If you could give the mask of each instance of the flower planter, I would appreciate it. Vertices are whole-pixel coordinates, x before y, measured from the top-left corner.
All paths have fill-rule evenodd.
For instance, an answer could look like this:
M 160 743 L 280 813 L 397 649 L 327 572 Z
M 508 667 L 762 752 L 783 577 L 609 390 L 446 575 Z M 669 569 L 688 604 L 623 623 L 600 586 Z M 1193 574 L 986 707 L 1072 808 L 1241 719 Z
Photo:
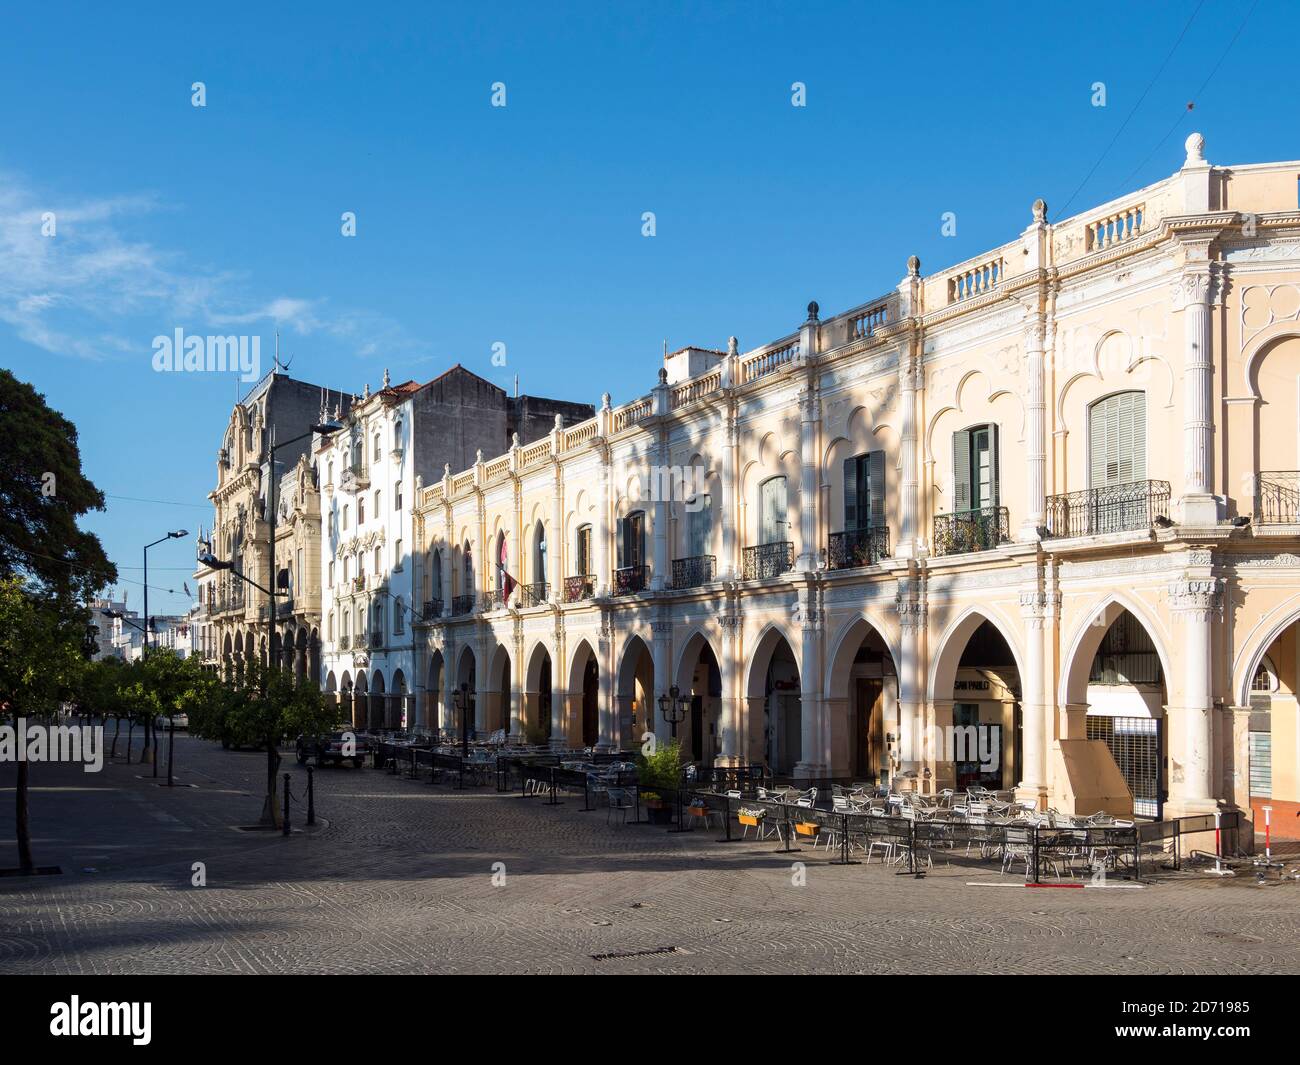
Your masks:
M 761 812 L 741 810 L 738 814 L 738 820 L 741 825 L 752 827 L 758 827 L 765 816 L 765 811 Z
M 706 817 L 708 813 L 707 807 L 694 805 L 687 808 L 687 815 L 694 817 Z
M 795 824 L 796 833 L 801 836 L 813 838 L 818 837 L 821 827 L 818 823 L 803 822 L 799 822 Z

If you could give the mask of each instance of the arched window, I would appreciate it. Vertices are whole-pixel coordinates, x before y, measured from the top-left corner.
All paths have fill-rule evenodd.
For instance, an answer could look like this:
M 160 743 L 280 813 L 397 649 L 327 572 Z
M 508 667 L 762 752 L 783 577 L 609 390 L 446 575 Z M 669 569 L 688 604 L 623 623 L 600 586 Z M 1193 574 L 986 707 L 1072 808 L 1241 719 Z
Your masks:
M 575 576 L 586 576 L 591 574 L 593 569 L 592 548 L 592 527 L 589 523 L 578 527 L 576 531 L 575 548 Z
M 348 527 L 349 511 L 349 507 L 345 505 L 342 509 L 341 529 L 346 530 Z
M 442 600 L 442 564 L 441 553 L 440 549 L 435 549 L 432 553 L 429 569 L 430 600 L 438 601 Z
M 377 462 L 381 457 L 381 433 L 375 432 L 373 439 L 373 457 Z
M 381 502 L 382 497 L 380 490 L 376 490 L 374 494 L 374 508 L 373 512 L 377 520 L 382 513 Z
M 504 592 L 506 579 L 506 569 L 508 546 L 504 531 L 499 531 L 497 536 L 495 557 L 496 561 L 495 572 L 495 587 L 498 592 Z
M 358 497 L 357 501 L 358 505 L 357 523 L 359 527 L 365 523 L 365 506 L 364 497 Z
M 785 476 L 776 476 L 768 479 L 760 484 L 760 509 L 759 544 L 765 544 L 785 542 L 789 539 L 787 485 Z
M 1095 488 L 1146 480 L 1146 415 L 1145 393 L 1139 390 L 1115 394 L 1091 404 L 1088 415 L 1089 488 Z
M 1275 668 L 1266 655 L 1261 661 L 1252 680 L 1251 689 L 1252 693 L 1264 694 L 1276 692 L 1279 687 L 1279 683 Z
M 463 595 L 469 595 L 475 593 L 474 566 L 471 546 L 467 540 L 463 545 L 462 554 L 463 560 L 462 575 L 463 583 L 461 591 Z
M 403 612 L 403 603 L 401 597 L 396 597 L 394 601 L 393 616 L 393 627 L 392 631 L 396 634 L 400 634 L 404 632 Z
M 533 583 L 542 583 L 546 581 L 548 572 L 547 563 L 547 545 L 544 524 L 539 520 L 536 524 L 534 534 Z

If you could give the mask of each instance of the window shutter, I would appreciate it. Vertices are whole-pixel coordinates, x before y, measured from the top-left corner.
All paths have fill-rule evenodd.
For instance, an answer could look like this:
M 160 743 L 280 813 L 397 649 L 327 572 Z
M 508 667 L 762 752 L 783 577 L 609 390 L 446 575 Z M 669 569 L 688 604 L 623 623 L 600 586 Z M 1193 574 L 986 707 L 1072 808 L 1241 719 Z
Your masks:
M 865 521 L 861 521 L 859 527 L 883 527 L 886 523 L 885 496 L 886 490 L 885 453 L 882 449 L 870 452 L 866 457 L 867 477 L 866 491 L 868 510 Z
M 1094 488 L 1105 486 L 1108 482 L 1108 410 L 1106 400 L 1090 408 L 1089 431 L 1089 487 Z
M 968 430 L 954 432 L 952 440 L 953 450 L 953 512 L 969 511 L 971 504 L 971 466 L 970 455 L 971 435 Z
M 858 477 L 859 461 L 858 457 L 852 457 L 845 460 L 843 465 L 844 475 L 844 520 L 843 527 L 845 531 L 851 531 L 859 528 L 858 501 Z
M 1146 453 L 1145 394 L 1141 392 L 1131 393 L 1133 402 L 1132 459 L 1130 480 L 1139 481 L 1146 479 Z
M 627 531 L 627 518 L 622 518 L 618 520 L 616 539 L 616 568 L 622 569 L 626 564 L 627 542 L 628 529 Z
M 999 426 L 995 423 L 989 426 L 990 468 L 991 494 L 990 505 L 996 507 L 1000 505 L 1000 457 Z

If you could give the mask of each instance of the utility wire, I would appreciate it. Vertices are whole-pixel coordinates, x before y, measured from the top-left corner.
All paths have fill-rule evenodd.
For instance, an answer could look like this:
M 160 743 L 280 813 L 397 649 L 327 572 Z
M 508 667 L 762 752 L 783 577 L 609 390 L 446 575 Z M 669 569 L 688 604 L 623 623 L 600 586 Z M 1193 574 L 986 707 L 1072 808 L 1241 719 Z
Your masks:
M 1160 66 L 1137 101 L 1104 150 L 1067 201 L 1059 217 L 1068 217 L 1069 208 L 1100 166 L 1128 125 L 1167 66 L 1206 0 L 1200 0 Z

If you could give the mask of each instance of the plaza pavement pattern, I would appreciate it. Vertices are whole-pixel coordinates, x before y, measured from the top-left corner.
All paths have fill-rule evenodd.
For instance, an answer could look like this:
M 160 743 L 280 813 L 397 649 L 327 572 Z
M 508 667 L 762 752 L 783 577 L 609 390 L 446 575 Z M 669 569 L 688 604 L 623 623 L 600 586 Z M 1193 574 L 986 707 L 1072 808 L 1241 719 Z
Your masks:
M 62 865 L 63 875 L 0 879 L 0 974 L 243 973 L 1180 973 L 1248 974 L 1300 972 L 1300 881 L 1214 880 L 1202 874 L 1170 875 L 1142 889 L 1069 890 L 972 887 L 969 882 L 1018 879 L 942 862 L 919 881 L 881 865 L 830 866 L 825 850 L 779 855 L 774 841 L 718 844 L 718 828 L 671 835 L 660 827 L 606 824 L 606 811 L 583 812 L 580 796 L 555 807 L 488 787 L 458 791 L 373 770 L 331 769 L 316 772 L 319 827 L 285 837 L 237 830 L 257 820 L 265 757 L 177 736 L 178 780 L 197 787 L 158 788 L 146 767 L 116 761 L 95 775 L 67 766 L 34 766 L 31 804 L 37 863 Z M 14 865 L 13 765 L 0 766 L 0 868 Z M 306 774 L 286 757 L 296 794 L 304 795 Z M 191 886 L 195 861 L 206 865 L 206 887 Z M 805 862 L 806 884 L 795 886 L 794 861 Z M 504 863 L 504 886 L 493 886 L 494 863 Z

